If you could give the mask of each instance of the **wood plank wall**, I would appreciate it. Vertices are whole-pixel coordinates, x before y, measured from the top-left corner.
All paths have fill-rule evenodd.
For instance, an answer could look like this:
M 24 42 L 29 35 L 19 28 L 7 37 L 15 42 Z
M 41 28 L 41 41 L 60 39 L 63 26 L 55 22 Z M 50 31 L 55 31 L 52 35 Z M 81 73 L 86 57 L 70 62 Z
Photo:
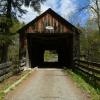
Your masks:
M 63 33 L 70 32 L 70 30 L 62 23 L 54 17 L 52 15 L 48 14 L 47 14 L 44 16 L 39 20 L 32 25 L 27 28 L 26 32 L 29 33 L 37 33 L 35 32 L 44 33 Z M 46 31 L 46 26 L 51 26 L 55 29 L 51 32 L 47 30 Z

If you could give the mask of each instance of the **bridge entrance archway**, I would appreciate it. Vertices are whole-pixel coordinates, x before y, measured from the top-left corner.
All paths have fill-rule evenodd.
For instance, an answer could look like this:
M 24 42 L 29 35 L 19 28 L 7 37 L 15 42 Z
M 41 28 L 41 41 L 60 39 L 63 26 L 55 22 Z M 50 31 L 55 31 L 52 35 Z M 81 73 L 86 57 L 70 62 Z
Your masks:
M 58 56 L 58 62 L 55 62 L 55 64 L 57 64 L 61 66 L 61 65 L 64 66 L 70 66 L 72 64 L 72 60 L 73 54 L 72 56 L 73 52 L 72 54 L 73 50 L 72 49 L 73 45 L 73 42 L 72 44 L 73 37 L 71 33 L 70 34 L 66 33 L 68 34 L 56 34 L 58 35 L 49 34 L 45 33 L 47 34 L 42 34 L 42 35 L 38 33 L 38 35 L 34 34 L 35 35 L 31 34 L 27 34 L 28 48 L 29 57 L 31 62 L 31 65 L 32 67 L 37 66 L 43 66 L 41 65 L 45 66 L 45 64 L 50 64 L 50 62 L 48 63 L 49 62 L 44 62 L 44 54 L 45 50 L 55 50 L 57 52 Z
M 24 58 L 28 59 L 29 58 L 31 65 L 31 67 L 39 66 L 43 65 L 44 66 L 46 62 L 44 62 L 44 54 L 45 50 L 55 50 L 57 52 L 58 56 L 58 64 L 64 66 L 68 66 L 68 67 L 72 65 L 75 59 L 79 59 L 80 53 L 80 39 L 79 41 L 80 35 L 80 30 L 78 29 L 70 23 L 65 19 L 61 17 L 61 16 L 51 9 L 49 9 L 43 13 L 39 16 L 36 17 L 36 18 L 26 25 L 19 30 L 18 29 L 19 37 L 19 44 L 20 42 L 19 49 L 19 59 L 22 60 Z M 28 51 L 27 49 L 28 47 Z

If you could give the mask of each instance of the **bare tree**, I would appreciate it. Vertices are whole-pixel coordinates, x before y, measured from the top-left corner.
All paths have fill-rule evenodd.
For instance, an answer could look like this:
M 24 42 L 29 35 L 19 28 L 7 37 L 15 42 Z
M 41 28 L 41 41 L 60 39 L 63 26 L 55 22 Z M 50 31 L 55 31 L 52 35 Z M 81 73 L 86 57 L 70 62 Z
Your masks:
M 98 26 L 99 32 L 100 34 L 100 0 L 91 0 L 91 2 L 90 7 L 89 5 L 91 12 L 92 10 L 92 14 L 96 17 L 96 21 Z
M 79 8 L 78 10 L 78 14 L 79 13 L 85 10 L 89 12 L 90 12 L 90 17 L 91 17 L 93 21 L 94 18 L 96 22 L 98 27 L 99 32 L 100 34 L 100 0 L 88 0 L 88 4 L 84 6 Z

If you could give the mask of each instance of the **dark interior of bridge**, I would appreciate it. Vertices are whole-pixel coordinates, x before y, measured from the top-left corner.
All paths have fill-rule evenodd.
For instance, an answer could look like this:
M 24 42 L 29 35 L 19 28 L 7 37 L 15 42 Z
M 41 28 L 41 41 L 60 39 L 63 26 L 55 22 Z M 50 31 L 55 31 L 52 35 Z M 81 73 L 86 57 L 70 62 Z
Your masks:
M 53 66 L 51 67 L 55 66 L 56 64 L 57 67 L 66 66 L 71 66 L 72 62 L 73 50 L 72 46 L 73 48 L 73 39 L 72 34 L 56 34 L 58 35 L 53 34 L 55 35 L 51 34 L 27 34 L 28 48 L 29 58 L 31 62 L 31 67 L 39 66 L 40 67 L 45 67 L 49 66 L 47 67 L 51 66 L 49 67 Z M 58 62 L 45 62 L 44 59 L 44 54 L 45 50 L 55 50 L 58 55 Z M 57 65 L 61 65 L 59 66 L 57 66 Z

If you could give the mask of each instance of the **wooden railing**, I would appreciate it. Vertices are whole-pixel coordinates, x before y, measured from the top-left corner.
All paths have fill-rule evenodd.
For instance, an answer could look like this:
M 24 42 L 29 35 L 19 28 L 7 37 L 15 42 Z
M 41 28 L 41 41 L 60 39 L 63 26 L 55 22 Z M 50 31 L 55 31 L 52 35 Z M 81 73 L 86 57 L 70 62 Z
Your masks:
M 91 83 L 92 81 L 93 83 L 94 84 L 100 85 L 100 64 L 99 64 L 95 62 L 87 61 L 80 60 L 76 60 L 74 61 L 75 67 L 73 68 L 81 72 L 81 74 L 88 78 L 88 79 Z
M 0 82 L 1 82 L 6 79 L 13 75 L 14 74 L 18 73 L 23 70 L 23 68 L 26 64 L 25 60 L 20 60 L 22 61 L 14 61 L 13 63 L 11 62 L 4 63 L 0 64 Z
M 13 74 L 12 69 L 13 71 L 13 67 L 11 65 L 13 64 L 11 62 L 7 62 L 7 63 L 0 64 L 0 82 L 11 76 Z

